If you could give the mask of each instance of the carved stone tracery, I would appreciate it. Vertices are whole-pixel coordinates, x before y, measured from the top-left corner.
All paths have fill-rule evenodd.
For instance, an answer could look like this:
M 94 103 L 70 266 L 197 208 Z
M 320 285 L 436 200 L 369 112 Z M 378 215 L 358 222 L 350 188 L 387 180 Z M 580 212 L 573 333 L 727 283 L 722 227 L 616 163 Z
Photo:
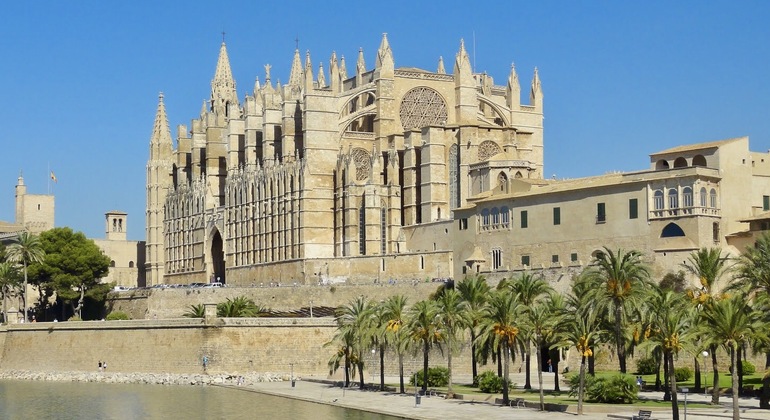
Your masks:
M 399 114 L 402 126 L 405 130 L 417 128 L 421 128 L 428 125 L 434 125 L 445 124 L 447 120 L 447 106 L 441 95 L 436 91 L 427 87 L 418 87 L 410 90 L 405 94 L 401 102 Z
M 493 141 L 486 140 L 482 142 L 479 146 L 478 153 L 478 157 L 479 161 L 485 161 L 501 152 L 502 150 L 499 145 Z
M 357 148 L 352 151 L 351 156 L 355 166 L 356 170 L 356 180 L 361 181 L 366 180 L 369 176 L 371 169 L 371 158 L 368 152 L 361 148 Z

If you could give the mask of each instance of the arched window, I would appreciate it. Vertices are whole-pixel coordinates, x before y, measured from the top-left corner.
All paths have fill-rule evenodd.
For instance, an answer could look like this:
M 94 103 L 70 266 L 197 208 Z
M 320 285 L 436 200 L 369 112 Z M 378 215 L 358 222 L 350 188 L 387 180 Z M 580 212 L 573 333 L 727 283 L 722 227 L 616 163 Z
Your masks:
M 656 190 L 654 193 L 654 209 L 657 210 L 663 210 L 664 208 L 664 194 L 662 190 Z
M 134 268 L 134 263 L 135 262 L 131 261 L 129 263 L 129 268 Z
M 684 231 L 675 223 L 670 223 L 664 227 L 661 233 L 661 238 L 672 237 L 681 237 L 685 236 Z
M 519 179 L 523 178 L 523 176 L 521 172 L 519 171 L 517 171 L 515 175 L 516 180 L 517 179 Z
M 493 225 L 497 225 L 501 222 L 500 221 L 499 209 L 496 207 L 492 209 L 491 213 L 492 219 L 492 223 Z
M 505 206 L 501 208 L 500 212 L 501 218 L 501 222 L 504 227 L 508 227 L 510 223 L 510 217 L 509 208 Z
M 713 208 L 717 208 L 717 194 L 715 189 L 711 189 L 710 194 L 710 207 Z
M 692 188 L 690 187 L 684 187 L 682 191 L 682 195 L 683 205 L 684 208 L 689 208 L 693 207 L 693 199 Z
M 490 213 L 488 209 L 483 209 L 481 213 L 482 219 L 482 226 L 487 227 L 489 226 L 490 222 Z
M 686 159 L 682 157 L 678 157 L 674 162 L 674 168 L 680 168 L 687 167 L 688 165 Z
M 508 182 L 507 177 L 504 172 L 503 174 L 502 171 L 498 176 L 498 186 L 500 191 L 503 192 L 508 192 Z
M 668 201 L 669 209 L 676 209 L 679 207 L 678 198 L 678 193 L 677 189 L 673 188 L 672 188 L 668 190 Z
M 695 157 L 694 155 L 692 162 L 692 166 L 700 166 L 704 167 L 708 165 L 707 164 L 705 157 L 702 155 L 696 155 Z
M 116 262 L 113 260 L 111 260 L 110 265 L 110 267 L 114 267 L 116 266 Z
M 700 195 L 700 206 L 703 208 L 707 207 L 708 197 L 708 193 L 705 187 L 701 187 L 699 195 Z
M 656 162 L 656 170 L 662 170 L 669 169 L 669 163 L 665 160 L 662 159 Z

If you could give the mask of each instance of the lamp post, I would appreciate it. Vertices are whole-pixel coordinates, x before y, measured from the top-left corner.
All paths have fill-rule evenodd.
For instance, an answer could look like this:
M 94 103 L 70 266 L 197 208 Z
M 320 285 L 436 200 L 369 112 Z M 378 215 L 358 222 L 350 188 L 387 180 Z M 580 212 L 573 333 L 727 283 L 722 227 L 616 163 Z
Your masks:
M 703 363 L 705 375 L 704 376 L 704 396 L 707 396 L 708 392 L 707 391 L 708 372 L 707 371 L 707 359 L 709 355 L 709 351 L 703 350 L 702 355 L 704 358 L 704 365 Z
M 290 377 L 291 383 L 291 387 L 294 388 L 295 386 L 295 382 L 293 373 L 293 369 L 294 363 L 290 363 L 291 372 Z
M 684 420 L 688 419 L 687 418 L 687 395 L 689 391 L 689 389 L 687 388 L 681 388 L 681 391 L 684 395 Z

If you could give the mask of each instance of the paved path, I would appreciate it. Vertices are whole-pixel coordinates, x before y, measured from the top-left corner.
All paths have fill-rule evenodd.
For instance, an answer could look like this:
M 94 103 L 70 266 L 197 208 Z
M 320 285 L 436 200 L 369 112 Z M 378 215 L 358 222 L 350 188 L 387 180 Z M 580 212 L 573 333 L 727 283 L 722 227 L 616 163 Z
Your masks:
M 361 391 L 354 389 L 343 389 L 323 383 L 298 381 L 292 389 L 290 382 L 257 383 L 246 387 L 258 392 L 343 407 L 376 412 L 409 419 L 491 419 L 547 419 L 552 420 L 576 418 L 575 409 L 572 405 L 567 413 L 555 412 L 541 412 L 528 408 L 516 408 L 497 406 L 488 402 L 476 401 L 446 400 L 440 397 L 422 397 L 419 406 L 415 405 L 415 395 L 401 395 L 387 392 Z M 583 418 L 588 419 L 630 418 L 640 410 L 631 406 L 605 406 L 589 405 Z M 687 420 L 697 420 L 731 418 L 731 398 L 722 397 L 720 401 L 722 405 L 715 408 L 688 409 Z M 741 398 L 741 420 L 770 420 L 770 410 L 758 410 L 758 400 L 754 398 Z M 653 417 L 657 419 L 673 419 L 670 410 L 662 407 L 654 410 Z M 688 402 L 710 402 L 710 397 L 699 395 L 688 395 Z M 640 394 L 641 398 L 662 399 L 662 392 L 645 392 Z M 683 399 L 680 399 L 680 419 L 684 420 Z

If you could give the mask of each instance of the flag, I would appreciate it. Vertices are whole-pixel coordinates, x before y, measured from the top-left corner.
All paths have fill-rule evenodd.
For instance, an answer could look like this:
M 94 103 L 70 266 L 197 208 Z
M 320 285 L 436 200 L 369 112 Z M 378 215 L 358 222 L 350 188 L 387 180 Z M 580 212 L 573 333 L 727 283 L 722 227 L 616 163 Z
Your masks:
M 57 178 L 54 173 L 55 172 L 51 171 L 50 174 L 51 181 L 52 179 L 54 183 L 57 183 Z

